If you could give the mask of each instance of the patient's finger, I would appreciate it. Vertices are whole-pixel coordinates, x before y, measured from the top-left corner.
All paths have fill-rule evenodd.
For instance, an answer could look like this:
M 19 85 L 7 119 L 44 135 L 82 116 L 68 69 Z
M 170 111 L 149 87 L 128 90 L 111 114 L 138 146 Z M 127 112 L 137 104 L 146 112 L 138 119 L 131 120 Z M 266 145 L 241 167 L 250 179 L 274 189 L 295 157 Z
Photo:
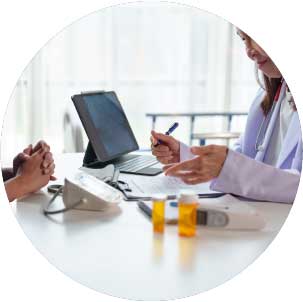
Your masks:
M 45 168 L 49 167 L 54 161 L 52 155 L 52 153 L 51 152 L 47 152 L 44 157 L 42 164 L 42 167 Z
M 41 140 L 34 146 L 33 151 L 34 152 L 35 152 L 42 148 L 43 149 L 47 151 L 47 153 L 50 149 L 50 147 L 45 141 Z
M 54 173 L 55 165 L 53 162 L 49 167 L 43 170 L 43 174 L 50 174 L 50 175 Z
M 24 153 L 27 155 L 31 155 L 33 151 L 33 148 L 31 143 L 28 147 L 23 150 L 23 154 Z

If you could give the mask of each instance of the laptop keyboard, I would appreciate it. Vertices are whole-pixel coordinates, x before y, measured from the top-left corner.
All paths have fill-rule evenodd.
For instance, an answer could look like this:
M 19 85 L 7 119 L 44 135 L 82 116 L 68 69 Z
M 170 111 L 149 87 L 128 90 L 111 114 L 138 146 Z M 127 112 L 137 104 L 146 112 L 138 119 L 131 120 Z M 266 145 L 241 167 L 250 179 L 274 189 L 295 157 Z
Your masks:
M 153 165 L 157 163 L 158 163 L 155 157 L 151 156 L 139 156 L 129 160 L 122 163 L 116 164 L 115 167 L 119 169 L 122 172 L 136 172 L 142 169 Z

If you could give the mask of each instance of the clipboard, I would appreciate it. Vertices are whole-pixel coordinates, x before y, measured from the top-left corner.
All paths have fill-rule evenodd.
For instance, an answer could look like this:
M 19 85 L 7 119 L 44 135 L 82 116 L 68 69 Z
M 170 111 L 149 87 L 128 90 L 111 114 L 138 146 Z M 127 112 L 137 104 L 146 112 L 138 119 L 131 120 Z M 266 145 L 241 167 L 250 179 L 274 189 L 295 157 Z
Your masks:
M 225 193 L 214 191 L 209 188 L 209 183 L 205 183 L 197 185 L 187 185 L 180 180 L 174 177 L 161 175 L 151 178 L 146 178 L 142 177 L 134 179 L 135 178 L 128 178 L 126 188 L 128 189 L 123 191 L 126 201 L 150 201 L 152 196 L 155 194 L 166 194 L 168 200 L 173 200 L 177 199 L 180 191 L 185 190 L 191 190 L 201 198 L 217 198 L 225 195 Z

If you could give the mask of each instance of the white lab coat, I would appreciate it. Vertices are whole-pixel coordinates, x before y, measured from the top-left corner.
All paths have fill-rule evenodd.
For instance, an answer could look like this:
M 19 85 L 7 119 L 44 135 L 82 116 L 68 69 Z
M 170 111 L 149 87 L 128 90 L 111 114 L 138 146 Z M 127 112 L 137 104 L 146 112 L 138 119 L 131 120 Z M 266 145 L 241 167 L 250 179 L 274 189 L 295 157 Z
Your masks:
M 251 199 L 262 200 L 277 202 L 292 203 L 295 198 L 299 183 L 302 164 L 302 136 L 298 112 L 294 112 L 291 120 L 284 140 L 276 167 L 271 166 L 263 163 L 265 155 L 268 149 L 271 136 L 278 116 L 280 112 L 281 100 L 285 97 L 286 85 L 285 80 L 282 86 L 278 102 L 273 112 L 264 137 L 263 149 L 259 151 L 254 150 L 257 137 L 264 115 L 260 106 L 262 100 L 265 92 L 261 88 L 258 93 L 249 111 L 245 131 L 232 150 L 230 149 L 221 171 L 218 177 L 212 181 L 210 187 L 214 190 L 246 197 Z M 182 161 L 193 157 L 188 146 L 181 143 L 180 156 Z

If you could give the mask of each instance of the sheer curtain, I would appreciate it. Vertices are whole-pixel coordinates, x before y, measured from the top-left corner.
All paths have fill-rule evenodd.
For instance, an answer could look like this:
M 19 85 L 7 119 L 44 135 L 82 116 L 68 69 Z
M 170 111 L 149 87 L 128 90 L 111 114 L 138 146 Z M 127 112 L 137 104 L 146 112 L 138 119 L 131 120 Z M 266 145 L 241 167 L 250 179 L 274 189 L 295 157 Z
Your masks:
M 9 104 L 3 130 L 2 145 L 2 161 L 7 162 L 27 145 L 43 137 L 51 146 L 54 153 L 61 153 L 64 149 L 63 116 L 67 108 L 76 115 L 70 98 L 73 94 L 89 90 L 115 90 L 125 110 L 140 146 L 144 148 L 149 145 L 149 133 L 152 122 L 144 116 L 148 112 L 192 112 L 215 111 L 247 111 L 257 88 L 252 64 L 245 56 L 244 49 L 231 24 L 215 16 L 194 8 L 166 3 L 153 4 L 137 3 L 108 8 L 84 17 L 66 28 L 47 43 L 32 60 L 18 81 Z M 217 119 L 208 119 L 196 125 L 204 129 L 221 130 L 225 123 Z M 187 143 L 189 127 L 188 120 L 180 119 L 180 126 L 174 135 Z M 172 120 L 162 118 L 157 125 L 157 129 L 163 131 L 171 124 Z M 243 129 L 245 120 L 235 121 L 234 127 Z

